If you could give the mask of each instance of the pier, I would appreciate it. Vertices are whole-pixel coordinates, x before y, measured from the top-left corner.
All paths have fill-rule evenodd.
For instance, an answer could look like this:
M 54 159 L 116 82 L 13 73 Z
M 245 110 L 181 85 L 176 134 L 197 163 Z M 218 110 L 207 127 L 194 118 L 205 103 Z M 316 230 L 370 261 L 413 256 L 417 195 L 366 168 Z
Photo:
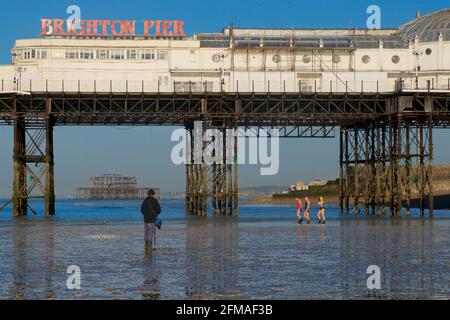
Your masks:
M 13 216 L 25 216 L 29 207 L 28 200 L 36 197 L 29 195 L 35 190 L 39 190 L 45 200 L 45 215 L 55 215 L 53 130 L 55 126 L 183 126 L 192 131 L 194 121 L 202 121 L 205 128 L 216 128 L 223 130 L 231 128 L 250 127 L 259 129 L 278 128 L 280 138 L 330 138 L 338 131 L 340 139 L 339 169 L 340 175 L 340 204 L 343 214 L 350 214 L 352 204 L 357 214 L 363 205 L 365 214 L 384 214 L 401 215 L 404 207 L 409 214 L 411 194 L 420 193 L 421 213 L 433 214 L 433 183 L 432 179 L 433 155 L 433 128 L 448 128 L 450 117 L 450 90 L 406 90 L 399 87 L 396 91 L 383 93 L 369 92 L 350 93 L 342 92 L 268 92 L 264 93 L 244 92 L 161 93 L 149 92 L 56 92 L 0 93 L 0 124 L 14 126 L 14 151 Z M 238 168 L 236 159 L 234 164 L 218 165 L 186 165 L 186 212 L 191 215 L 206 216 L 210 205 L 213 214 L 238 215 Z M 429 205 L 426 209 L 423 204 L 426 198 Z M 30 183 L 26 178 L 27 174 L 32 178 Z
M 410 213 L 412 195 L 419 195 L 420 213 L 433 215 L 433 129 L 448 128 L 450 117 L 450 50 L 450 9 L 443 9 L 424 16 L 417 15 L 413 20 L 397 28 L 387 29 L 319 29 L 235 28 L 233 24 L 219 32 L 185 35 L 182 21 L 163 21 L 161 34 L 158 23 L 146 20 L 143 34 L 132 32 L 123 21 L 99 20 L 104 29 L 100 33 L 93 20 L 83 23 L 80 33 L 73 33 L 73 25 L 63 30 L 61 19 L 42 19 L 42 39 L 17 39 L 12 52 L 12 65 L 0 66 L 0 124 L 14 126 L 14 149 L 13 216 L 26 216 L 32 194 L 37 190 L 46 201 L 45 214 L 51 216 L 55 211 L 53 130 L 55 126 L 181 126 L 192 133 L 196 122 L 202 122 L 202 130 L 215 129 L 222 131 L 224 142 L 232 139 L 226 134 L 229 129 L 252 128 L 257 137 L 275 129 L 279 138 L 330 138 L 339 135 L 340 145 L 337 164 L 339 171 L 340 205 L 342 214 L 359 213 L 396 216 Z M 209 164 L 186 161 L 186 211 L 188 215 L 207 216 L 210 207 L 213 215 L 238 216 L 239 176 L 235 142 L 234 157 L 225 150 L 214 150 L 229 161 Z M 206 141 L 200 148 L 206 150 L 210 142 Z

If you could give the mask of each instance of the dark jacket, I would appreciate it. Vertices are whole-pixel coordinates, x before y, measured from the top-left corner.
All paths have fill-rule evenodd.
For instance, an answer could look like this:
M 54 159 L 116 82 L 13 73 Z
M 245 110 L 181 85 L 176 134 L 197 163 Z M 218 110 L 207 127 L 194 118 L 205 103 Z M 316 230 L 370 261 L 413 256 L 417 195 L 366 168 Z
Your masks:
M 161 209 L 158 200 L 152 197 L 147 197 L 142 204 L 141 209 L 141 213 L 143 214 L 145 223 L 155 223 L 158 216 L 161 212 Z

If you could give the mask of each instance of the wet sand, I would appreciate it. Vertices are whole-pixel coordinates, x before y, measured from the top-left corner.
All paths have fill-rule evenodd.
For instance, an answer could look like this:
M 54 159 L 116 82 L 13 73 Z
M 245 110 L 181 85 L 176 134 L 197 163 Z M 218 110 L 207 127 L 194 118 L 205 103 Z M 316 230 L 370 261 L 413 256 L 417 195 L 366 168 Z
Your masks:
M 346 219 L 331 215 L 326 225 L 298 225 L 287 219 L 267 219 L 259 217 L 238 220 L 220 217 L 207 219 L 185 218 L 166 221 L 157 239 L 156 250 L 152 256 L 145 255 L 143 248 L 143 226 L 136 220 L 98 221 L 70 221 L 54 219 L 23 219 L 0 222 L 0 299 L 449 299 L 450 269 L 450 220 L 445 218 L 423 219 L 356 218 Z M 377 291 L 368 291 L 366 268 L 371 265 L 379 265 L 382 273 L 382 289 Z M 81 267 L 81 290 L 71 291 L 66 288 L 67 269 L 71 264 Z

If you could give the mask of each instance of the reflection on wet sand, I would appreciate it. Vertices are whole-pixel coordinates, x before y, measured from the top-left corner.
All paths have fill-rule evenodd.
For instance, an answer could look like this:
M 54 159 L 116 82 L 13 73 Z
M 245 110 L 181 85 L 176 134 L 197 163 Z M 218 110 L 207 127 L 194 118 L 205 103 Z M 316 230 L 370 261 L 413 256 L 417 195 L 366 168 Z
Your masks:
M 5 299 L 189 299 L 383 299 L 449 299 L 450 268 L 448 263 L 450 255 L 449 237 L 450 221 L 443 219 L 397 219 L 364 217 L 352 219 L 331 217 L 325 225 L 309 224 L 298 225 L 290 219 L 231 219 L 227 217 L 211 217 L 207 219 L 188 218 L 167 222 L 159 233 L 156 248 L 152 255 L 144 255 L 142 222 L 77 222 L 54 219 L 17 219 L 0 225 L 0 298 Z M 70 264 L 80 266 L 82 273 L 82 291 L 71 291 L 66 288 L 67 268 Z M 381 291 L 369 291 L 366 285 L 367 277 L 366 270 L 372 264 L 382 268 Z
M 186 290 L 186 298 L 191 299 L 235 299 L 239 298 L 239 285 L 238 281 L 239 267 L 239 241 L 238 222 L 237 220 L 224 217 L 213 217 L 210 221 L 206 220 L 200 220 L 188 219 L 186 223 L 186 245 L 185 266 L 184 270 L 187 279 Z
M 45 221 L 37 227 L 39 237 L 30 236 L 29 232 L 33 226 L 30 226 L 25 218 L 13 220 L 11 239 L 12 238 L 14 254 L 10 256 L 13 262 L 11 264 L 11 272 L 13 279 L 9 292 L 11 298 L 17 300 L 28 299 L 36 294 L 36 292 L 42 291 L 43 298 L 48 299 L 53 299 L 54 295 L 53 274 L 54 270 L 53 266 L 54 258 L 54 228 L 53 230 L 54 221 L 50 219 Z M 39 260 L 32 258 L 36 255 L 39 255 Z
M 161 277 L 160 270 L 161 269 L 155 268 L 155 256 L 152 254 L 147 254 L 144 259 L 143 274 L 144 281 L 141 288 L 142 298 L 145 300 L 159 300 L 161 295 L 160 292 L 159 278 Z
M 341 265 L 342 275 L 343 298 L 366 298 L 405 299 L 412 297 L 419 299 L 435 298 L 439 299 L 448 296 L 449 270 L 448 264 L 439 264 L 441 269 L 432 267 L 443 258 L 448 259 L 448 252 L 441 252 L 441 257 L 436 256 L 434 246 L 436 242 L 446 241 L 444 234 L 437 238 L 433 232 L 436 228 L 434 219 L 421 219 L 417 220 L 403 219 L 370 219 L 366 220 L 341 220 Z M 380 266 L 382 279 L 382 288 L 378 291 L 371 291 L 364 285 L 368 275 L 364 273 L 370 265 Z

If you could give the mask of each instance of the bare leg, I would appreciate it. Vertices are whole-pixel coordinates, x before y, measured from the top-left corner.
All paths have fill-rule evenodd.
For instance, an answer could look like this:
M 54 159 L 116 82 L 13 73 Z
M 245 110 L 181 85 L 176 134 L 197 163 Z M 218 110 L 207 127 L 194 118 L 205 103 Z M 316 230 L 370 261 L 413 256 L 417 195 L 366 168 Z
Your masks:
M 307 209 L 304 214 L 304 218 L 308 221 L 310 220 L 309 213 L 309 212 Z

